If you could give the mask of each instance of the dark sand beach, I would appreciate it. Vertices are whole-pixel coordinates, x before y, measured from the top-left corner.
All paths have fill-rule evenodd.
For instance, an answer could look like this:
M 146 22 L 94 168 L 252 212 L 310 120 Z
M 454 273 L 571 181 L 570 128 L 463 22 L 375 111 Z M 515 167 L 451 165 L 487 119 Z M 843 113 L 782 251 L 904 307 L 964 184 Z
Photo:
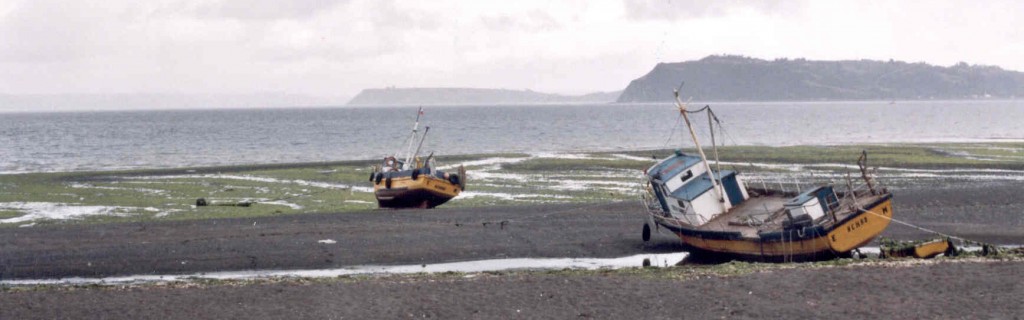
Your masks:
M 430 210 L 376 210 L 331 214 L 299 214 L 287 216 L 137 223 L 52 225 L 29 228 L 7 228 L 0 231 L 0 271 L 5 279 L 122 276 L 140 274 L 174 274 L 234 270 L 269 269 L 315 269 L 362 265 L 396 265 L 523 257 L 618 257 L 642 253 L 682 251 L 676 237 L 664 233 L 647 244 L 639 238 L 643 219 L 640 205 L 635 202 L 607 203 L 506 206 L 470 208 L 441 208 Z M 911 190 L 896 193 L 896 218 L 932 230 L 973 240 L 998 244 L 1024 244 L 1024 204 L 1015 201 L 1015 190 L 1006 186 L 980 186 L 971 188 L 923 191 Z M 892 223 L 882 236 L 904 240 L 935 238 L 934 234 Z M 320 244 L 320 240 L 334 240 L 335 244 Z
M 779 269 L 734 276 L 704 276 L 683 281 L 659 277 L 616 274 L 569 274 L 520 273 L 430 277 L 402 276 L 321 282 L 285 282 L 236 285 L 159 286 L 6 292 L 0 294 L 0 319 L 36 318 L 63 319 L 87 318 L 102 313 L 107 319 L 186 319 L 199 318 L 222 319 L 281 319 L 314 318 L 320 319 L 465 318 L 496 319 L 519 318 L 675 319 L 686 318 L 748 318 L 809 319 L 815 318 L 898 319 L 916 318 L 935 319 L 977 318 L 1014 319 L 1024 314 L 1019 298 L 1024 292 L 1019 276 L 1024 273 L 1024 263 L 1019 262 L 949 262 L 911 266 L 868 266 L 813 269 Z
M 93 288 L 72 287 L 10 288 L 0 292 L 0 318 L 75 318 L 101 310 L 111 318 L 404 318 L 408 317 L 475 318 L 569 318 L 787 317 L 812 318 L 838 315 L 842 317 L 1009 318 L 1021 316 L 1021 306 L 1011 301 L 1023 294 L 1020 279 L 1024 266 L 1020 261 L 986 262 L 951 261 L 913 266 L 852 266 L 824 269 L 774 269 L 731 277 L 715 274 L 683 280 L 613 272 L 580 273 L 518 272 L 459 275 L 368 276 L 344 280 L 306 281 L 297 280 L 211 283 Z M 635 202 L 444 208 L 432 210 L 375 210 L 334 214 L 299 214 L 284 216 L 185 221 L 55 225 L 0 229 L 0 268 L 4 279 L 95 277 L 143 274 L 183 274 L 229 270 L 330 268 L 357 265 L 423 264 L 514 257 L 614 257 L 681 250 L 677 239 L 663 234 L 646 244 L 638 236 L 643 219 Z M 979 185 L 955 189 L 896 191 L 896 218 L 936 231 L 997 244 L 1024 244 L 1024 204 L 1017 202 L 1019 189 L 1004 185 Z M 934 235 L 893 223 L 882 236 L 900 239 L 925 239 Z M 694 266 L 678 266 L 661 272 L 682 272 Z M 318 243 L 329 238 L 337 243 Z

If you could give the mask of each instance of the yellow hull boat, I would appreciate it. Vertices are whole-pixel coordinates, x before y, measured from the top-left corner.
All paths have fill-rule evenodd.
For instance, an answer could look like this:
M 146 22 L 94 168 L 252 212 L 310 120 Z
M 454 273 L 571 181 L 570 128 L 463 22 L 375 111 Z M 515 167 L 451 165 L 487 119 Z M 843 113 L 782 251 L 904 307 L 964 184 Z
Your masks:
M 459 194 L 464 188 L 464 169 L 460 169 L 460 174 L 449 173 L 438 170 L 432 170 L 428 167 L 422 167 L 410 170 L 383 172 L 374 172 L 370 180 L 374 182 L 374 194 L 381 208 L 432 208 L 445 203 Z
M 432 152 L 424 161 L 418 157 L 430 127 L 426 127 L 422 135 L 418 134 L 419 121 L 424 112 L 420 107 L 411 135 L 408 140 L 408 153 L 404 159 L 400 159 L 395 156 L 386 156 L 380 166 L 375 166 L 370 176 L 370 181 L 373 185 L 375 195 L 380 208 L 432 208 L 445 203 L 460 194 L 465 188 L 466 173 L 464 167 L 459 166 L 458 173 L 450 173 L 435 169 Z M 419 138 L 419 143 L 415 152 L 411 152 L 413 144 Z
M 750 188 L 738 172 L 730 170 L 722 170 L 716 146 L 714 164 L 708 161 L 689 119 L 689 114 L 707 112 L 713 146 L 715 137 L 713 128 L 718 119 L 709 106 L 691 112 L 679 98 L 677 90 L 676 102 L 698 153 L 694 155 L 684 154 L 680 150 L 644 171 L 647 181 L 647 219 L 642 234 L 644 241 L 648 241 L 653 228 L 670 232 L 679 238 L 685 247 L 696 253 L 708 253 L 715 257 L 733 257 L 750 260 L 783 261 L 824 259 L 850 255 L 850 252 L 870 242 L 887 228 L 893 216 L 892 194 L 883 188 L 879 188 L 867 166 L 867 153 L 863 152 L 858 162 L 864 183 L 856 185 L 848 176 L 845 186 L 826 185 L 795 192 L 787 192 Z

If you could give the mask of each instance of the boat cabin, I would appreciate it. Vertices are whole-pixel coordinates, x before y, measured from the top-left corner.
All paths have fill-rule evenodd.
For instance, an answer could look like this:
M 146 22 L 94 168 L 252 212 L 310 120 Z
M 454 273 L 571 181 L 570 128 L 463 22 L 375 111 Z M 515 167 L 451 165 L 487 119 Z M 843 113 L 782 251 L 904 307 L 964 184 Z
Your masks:
M 703 225 L 719 214 L 727 212 L 729 208 L 738 205 L 749 198 L 745 185 L 735 171 L 727 170 L 710 174 L 700 157 L 687 155 L 677 150 L 674 155 L 663 160 L 648 169 L 647 173 L 653 190 L 666 216 L 672 216 L 695 226 Z
M 833 214 L 839 205 L 839 199 L 832 186 L 820 186 L 804 192 L 790 199 L 783 204 L 788 219 L 785 225 L 800 226 L 806 226 L 825 217 L 828 214 Z

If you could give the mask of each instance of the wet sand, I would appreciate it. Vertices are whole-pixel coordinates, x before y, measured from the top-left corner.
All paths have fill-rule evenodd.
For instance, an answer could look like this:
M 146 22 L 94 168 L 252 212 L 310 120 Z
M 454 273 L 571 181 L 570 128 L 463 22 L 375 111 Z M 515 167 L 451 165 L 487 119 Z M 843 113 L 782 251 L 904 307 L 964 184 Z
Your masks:
M 676 237 L 661 234 L 649 243 L 641 242 L 640 235 L 643 218 L 637 202 L 486 207 L 478 208 L 441 208 L 430 210 L 383 210 L 330 214 L 302 214 L 273 217 L 85 225 L 73 224 L 24 228 L 0 228 L 0 277 L 7 279 L 93 277 L 144 274 L 175 274 L 217 271 L 263 269 L 315 269 L 362 265 L 401 265 L 521 257 L 615 257 L 682 250 Z M 1015 189 L 1002 186 L 980 186 L 956 190 L 900 191 L 895 194 L 896 218 L 944 233 L 996 244 L 1024 244 L 1024 204 L 1016 201 Z M 935 235 L 893 223 L 882 236 L 905 240 L 931 238 Z M 318 243 L 322 240 L 334 240 L 332 244 Z
M 671 245 L 644 245 L 640 238 L 642 217 L 636 213 L 637 203 L 608 203 L 604 204 L 491 207 L 487 208 L 416 210 L 385 210 L 332 214 L 307 214 L 260 218 L 203 220 L 177 222 L 50 226 L 35 228 L 9 228 L 0 230 L 1 271 L 5 279 L 26 278 L 94 277 L 139 274 L 191 273 L 209 271 L 260 269 L 307 269 L 367 265 L 417 264 L 516 257 L 617 257 L 643 252 L 664 252 L 676 249 Z M 331 244 L 318 242 L 322 240 L 334 240 Z
M 563 275 L 535 273 L 482 274 L 471 277 L 406 277 L 402 276 L 321 282 L 284 282 L 241 285 L 165 286 L 0 292 L 0 319 L 46 318 L 71 319 L 101 315 L 110 319 L 148 319 L 152 318 L 267 319 L 473 318 L 488 319 L 526 318 L 676 319 L 683 318 L 771 318 L 782 319 L 827 318 L 927 318 L 1017 318 L 1024 313 L 1018 298 L 1024 294 L 1024 286 L 1019 280 L 1024 271 L 1023 262 L 989 262 L 961 263 L 946 262 L 937 264 L 909 267 L 857 267 L 774 270 L 732 277 L 708 276 L 684 281 L 613 273 L 605 274 Z
M 479 317 L 483 318 L 536 317 L 660 318 L 697 317 L 820 317 L 836 315 L 848 317 L 957 317 L 1006 318 L 1023 313 L 1015 298 L 1024 293 L 1020 283 L 1024 262 L 1000 263 L 951 263 L 904 268 L 861 267 L 819 270 L 781 270 L 730 278 L 712 277 L 682 282 L 627 275 L 556 275 L 540 273 L 485 274 L 470 278 L 397 276 L 350 281 L 261 283 L 248 285 L 144 286 L 130 288 L 13 290 L 0 292 L 0 318 L 74 318 L 103 311 L 111 318 L 312 318 Z M 82 225 L 75 224 L 0 229 L 0 275 L 5 279 L 88 277 L 142 274 L 172 274 L 251 269 L 311 269 L 376 264 L 417 264 L 517 257 L 616 257 L 648 252 L 669 252 L 681 249 L 677 239 L 663 234 L 646 244 L 640 240 L 641 217 L 638 202 L 623 202 L 419 210 L 383 210 L 330 214 L 306 214 L 258 218 Z M 1024 244 L 1024 205 L 1017 200 L 1020 187 L 986 185 L 944 190 L 906 190 L 896 192 L 896 217 L 937 231 L 997 244 Z M 928 233 L 892 224 L 883 236 L 901 239 L 928 238 Z M 318 243 L 326 238 L 337 242 L 332 244 Z

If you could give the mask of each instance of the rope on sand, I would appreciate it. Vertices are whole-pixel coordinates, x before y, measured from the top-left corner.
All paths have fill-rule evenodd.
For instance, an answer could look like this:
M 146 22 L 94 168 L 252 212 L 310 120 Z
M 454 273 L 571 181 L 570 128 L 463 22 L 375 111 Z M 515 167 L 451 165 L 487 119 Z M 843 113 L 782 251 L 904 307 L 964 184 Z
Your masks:
M 959 240 L 963 243 L 968 244 L 976 244 L 993 248 L 996 248 L 996 246 L 989 243 L 967 239 L 962 237 L 956 236 L 951 235 L 937 231 L 922 227 L 903 221 L 877 213 L 859 206 L 858 207 L 860 210 L 874 215 L 879 217 L 917 230 L 939 235 L 946 238 Z

